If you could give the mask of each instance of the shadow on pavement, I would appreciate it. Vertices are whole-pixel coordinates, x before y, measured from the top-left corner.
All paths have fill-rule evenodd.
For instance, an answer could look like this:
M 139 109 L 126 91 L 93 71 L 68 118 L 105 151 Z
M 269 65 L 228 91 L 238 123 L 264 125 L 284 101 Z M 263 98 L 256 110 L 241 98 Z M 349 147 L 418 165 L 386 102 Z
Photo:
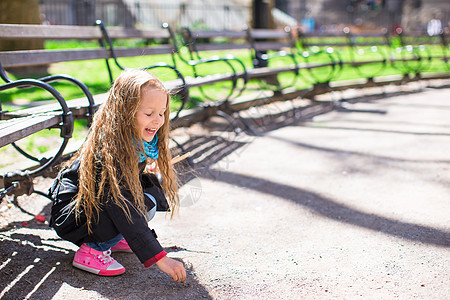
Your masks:
M 318 129 L 322 129 L 343 130 L 355 131 L 370 132 L 375 132 L 388 133 L 414 135 L 435 136 L 450 136 L 450 134 L 441 132 L 418 132 L 391 130 L 374 129 L 364 128 L 360 128 L 348 127 L 338 126 L 334 127 L 328 126 L 319 126 L 307 125 L 303 127 L 305 127 Z
M 11 222 L 4 230 L 0 231 L 0 272 L 1 276 L 0 291 L 0 299 L 81 299 L 85 298 L 130 299 L 211 299 L 209 293 L 197 280 L 195 276 L 195 267 L 184 262 L 187 273 L 187 280 L 185 284 L 174 283 L 169 276 L 163 273 L 155 266 L 145 269 L 134 254 L 114 253 L 113 257 L 126 268 L 125 274 L 115 277 L 102 277 L 73 268 L 71 264 L 77 247 L 68 242 L 62 241 L 53 230 L 46 225 L 31 219 L 26 226 L 21 222 Z M 218 136 L 195 136 L 189 138 L 184 144 L 185 151 L 193 151 L 193 159 L 197 162 L 196 169 L 201 169 L 222 159 L 246 144 Z M 192 168 L 185 161 L 180 168 L 182 183 L 191 178 L 194 173 Z M 190 251 L 181 245 L 165 248 L 165 252 Z M 50 202 L 42 208 L 40 213 L 44 215 L 50 215 Z M 16 203 L 22 212 L 29 214 L 26 210 Z M 174 155 L 178 154 L 181 149 L 176 149 Z M 24 204 L 27 205 L 25 198 Z
M 230 172 L 223 170 L 210 170 L 207 174 L 201 176 L 233 185 L 254 190 L 289 200 L 315 213 L 334 220 L 365 228 L 379 232 L 413 241 L 446 247 L 450 247 L 450 233 L 437 229 L 425 226 L 400 221 L 385 217 L 359 211 L 321 196 L 315 193 L 287 185 L 278 183 L 255 177 Z
M 336 153 L 348 155 L 353 155 L 363 157 L 369 157 L 373 159 L 390 161 L 403 162 L 427 163 L 441 163 L 450 164 L 450 161 L 446 160 L 437 160 L 429 159 L 423 160 L 402 158 L 377 155 L 370 154 L 354 151 L 338 149 L 323 147 L 316 146 L 304 143 L 298 142 L 283 138 L 279 137 L 271 136 L 270 139 L 275 139 L 283 142 L 290 143 L 303 148 L 318 151 L 330 153 Z M 354 129 L 357 130 L 359 129 Z
M 165 298 L 174 299 L 212 299 L 204 287 L 195 279 L 193 266 L 187 266 L 187 280 L 185 284 L 179 284 L 175 283 L 155 266 L 145 269 L 133 254 L 115 253 L 113 257 L 126 267 L 126 273 L 116 277 L 102 277 L 76 269 L 71 266 L 74 251 L 56 246 L 58 239 L 56 235 L 44 238 L 39 236 L 44 230 L 39 228 L 26 228 L 26 230 L 18 229 L 16 234 L 12 231 L 0 233 L 1 242 L 0 259 L 2 263 L 0 267 L 1 276 L 0 299 L 84 299 L 88 298 L 123 299 L 146 299 Z M 167 249 L 168 252 L 189 250 L 172 248 Z

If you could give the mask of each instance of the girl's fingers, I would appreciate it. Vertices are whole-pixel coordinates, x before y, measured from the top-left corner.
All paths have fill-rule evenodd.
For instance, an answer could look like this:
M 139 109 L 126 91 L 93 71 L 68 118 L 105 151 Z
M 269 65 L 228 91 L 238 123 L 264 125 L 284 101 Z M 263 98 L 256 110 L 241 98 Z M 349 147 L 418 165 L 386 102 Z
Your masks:
M 187 278 L 186 274 L 186 270 L 184 268 L 182 271 L 183 273 L 182 282 L 186 282 L 186 276 Z
M 182 272 L 185 270 L 181 271 L 181 274 L 174 275 L 172 278 L 174 282 L 183 282 L 183 284 L 186 280 L 186 275 L 184 273 L 186 272 Z

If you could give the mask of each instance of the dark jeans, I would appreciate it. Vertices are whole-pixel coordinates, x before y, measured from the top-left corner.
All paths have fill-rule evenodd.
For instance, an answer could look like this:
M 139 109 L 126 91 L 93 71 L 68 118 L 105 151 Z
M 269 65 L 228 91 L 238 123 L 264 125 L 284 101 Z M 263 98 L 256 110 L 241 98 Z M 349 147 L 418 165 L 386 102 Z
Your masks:
M 118 234 L 117 236 L 110 240 L 105 242 L 92 242 L 86 243 L 87 246 L 93 248 L 94 250 L 101 251 L 106 251 L 120 242 L 123 238 L 122 234 Z M 147 196 L 154 202 L 155 206 L 147 213 L 146 217 L 149 222 L 154 217 L 156 213 L 157 205 L 156 200 L 152 195 L 145 193 L 146 197 Z

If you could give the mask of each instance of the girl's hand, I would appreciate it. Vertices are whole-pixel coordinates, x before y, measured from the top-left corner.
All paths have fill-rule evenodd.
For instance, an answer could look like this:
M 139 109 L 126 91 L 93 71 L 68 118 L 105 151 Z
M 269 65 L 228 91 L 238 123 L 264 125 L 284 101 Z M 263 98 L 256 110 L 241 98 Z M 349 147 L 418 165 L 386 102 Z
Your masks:
M 171 279 L 175 282 L 180 282 L 185 283 L 186 281 L 186 272 L 184 266 L 181 262 L 177 261 L 166 256 L 156 262 L 156 264 L 161 271 L 167 274 L 173 278 Z

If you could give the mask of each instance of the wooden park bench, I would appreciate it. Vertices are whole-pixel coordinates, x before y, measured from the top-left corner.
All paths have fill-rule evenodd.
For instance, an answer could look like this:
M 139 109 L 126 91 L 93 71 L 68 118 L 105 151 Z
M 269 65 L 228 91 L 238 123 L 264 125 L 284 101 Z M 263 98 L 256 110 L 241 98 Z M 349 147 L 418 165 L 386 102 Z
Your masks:
M 218 106 L 206 105 L 184 118 L 180 118 L 180 114 L 189 97 L 189 89 L 224 82 L 230 82 L 231 89 L 223 100 L 217 101 L 223 104 L 227 103 L 230 94 L 234 94 L 238 78 L 246 78 L 246 68 L 241 68 L 238 72 L 228 60 L 220 59 L 190 59 L 186 62 L 193 70 L 193 76 L 184 76 L 177 67 L 177 50 L 174 37 L 168 27 L 155 30 L 140 30 L 128 28 L 105 27 L 99 20 L 95 26 L 60 26 L 0 24 L 0 39 L 60 40 L 95 41 L 94 46 L 86 48 L 25 50 L 4 51 L 0 52 L 0 72 L 3 82 L 2 91 L 16 87 L 28 88 L 33 85 L 46 90 L 58 101 L 58 105 L 48 103 L 18 110 L 1 112 L 0 131 L 1 146 L 12 145 L 23 155 L 39 165 L 36 169 L 34 165 L 25 171 L 26 175 L 21 171 L 0 175 L 2 196 L 14 189 L 15 195 L 24 193 L 24 189 L 20 189 L 11 182 L 21 182 L 22 186 L 32 187 L 32 177 L 42 175 L 54 176 L 52 166 L 58 163 L 64 151 L 73 129 L 73 119 L 90 119 L 97 108 L 107 97 L 106 93 L 92 95 L 90 89 L 77 79 L 66 75 L 56 75 L 33 79 L 11 80 L 5 71 L 12 68 L 91 60 L 105 60 L 109 83 L 114 80 L 114 70 L 121 70 L 128 67 L 122 59 L 129 57 L 140 57 L 142 62 L 138 67 L 149 69 L 163 68 L 173 75 L 171 79 L 163 80 L 167 87 L 181 95 L 181 106 L 172 116 L 174 126 L 184 126 L 216 114 L 223 116 L 233 123 L 233 119 Z M 49 159 L 33 157 L 14 143 L 41 130 L 60 127 L 63 140 L 59 151 Z M 74 84 L 84 93 L 84 97 L 67 101 L 48 83 L 64 81 Z M 213 72 L 199 75 L 196 68 L 215 62 L 220 62 L 230 65 L 229 71 L 220 74 Z M 116 47 L 116 40 L 142 40 L 139 46 Z M 158 54 L 172 54 L 172 62 L 160 62 Z M 158 40 L 158 44 L 150 44 L 154 40 Z M 257 71 L 251 76 L 260 76 Z M 210 103 L 218 100 L 209 98 Z M 260 72 L 265 76 L 271 73 Z M 27 192 L 33 190 L 27 187 Z
M 211 53 L 225 53 L 221 56 L 234 64 L 237 75 L 241 80 L 238 97 L 231 97 L 225 105 L 225 111 L 230 112 L 266 104 L 277 101 L 297 98 L 306 92 L 304 91 L 296 90 L 293 84 L 298 79 L 300 66 L 293 55 L 289 51 L 290 44 L 286 42 L 288 35 L 285 31 L 254 29 L 245 28 L 239 31 L 231 30 L 194 30 L 185 26 L 181 31 L 184 45 L 189 51 L 188 56 L 183 60 L 196 59 L 206 59 L 211 57 Z M 284 77 L 282 81 L 278 79 Z
M 106 93 L 93 95 L 87 86 L 80 81 L 68 75 L 55 75 L 32 79 L 11 80 L 5 70 L 16 67 L 24 67 L 63 62 L 71 62 L 102 59 L 106 61 L 106 69 L 108 73 L 109 83 L 113 81 L 113 71 L 110 59 L 119 70 L 125 68 L 119 63 L 118 58 L 135 56 L 144 57 L 171 52 L 171 45 L 113 48 L 107 39 L 118 39 L 127 38 L 156 39 L 168 37 L 168 33 L 164 30 L 153 31 L 149 30 L 143 32 L 131 29 L 113 28 L 105 36 L 105 29 L 100 22 L 95 26 L 55 26 L 33 25 L 0 24 L 0 40 L 19 39 L 65 40 L 79 40 L 96 41 L 98 46 L 91 48 L 85 48 L 54 50 L 41 49 L 37 50 L 0 51 L 0 76 L 4 83 L 0 85 L 0 92 L 16 88 L 27 89 L 35 87 L 45 90 L 50 93 L 49 98 L 54 98 L 58 102 L 53 104 L 46 101 L 41 105 L 35 103 L 31 106 L 13 111 L 4 109 L 5 103 L 0 102 L 1 113 L 0 118 L 0 147 L 11 145 L 33 163 L 25 171 L 21 170 L 0 174 L 0 192 L 1 198 L 8 193 L 20 194 L 32 192 L 32 178 L 42 175 L 54 176 L 53 166 L 60 162 L 68 141 L 71 137 L 73 128 L 73 119 L 85 119 L 90 120 L 97 108 L 107 97 Z M 58 151 L 50 158 L 37 158 L 17 146 L 16 142 L 39 131 L 51 128 L 59 128 L 61 132 L 62 143 Z M 183 76 L 175 67 L 157 61 L 140 67 L 149 69 L 164 68 L 170 70 L 174 75 L 175 79 L 164 82 L 168 89 L 175 91 L 180 95 L 181 104 L 178 110 L 171 116 L 176 120 L 188 97 L 188 88 Z M 49 83 L 65 81 L 76 85 L 83 93 L 85 97 L 66 101 L 63 96 Z
M 335 90 L 353 88 L 359 88 L 397 84 L 424 79 L 438 79 L 449 78 L 448 72 L 442 73 L 427 73 L 432 60 L 448 64 L 445 42 L 445 37 L 444 33 L 440 38 L 431 38 L 425 35 L 408 35 L 409 39 L 402 37 L 401 33 L 396 36 L 388 33 L 386 29 L 376 32 L 353 32 L 346 26 L 342 31 L 323 33 L 305 33 L 297 29 L 297 44 L 299 49 L 312 52 L 328 52 L 338 61 L 338 65 L 342 68 L 352 68 L 362 79 L 337 82 L 331 82 L 336 78 L 332 78 L 325 88 Z M 398 70 L 399 75 L 385 76 L 380 75 L 388 66 Z M 442 46 L 442 55 L 432 55 L 429 48 L 439 44 Z
M 246 69 L 245 73 L 238 73 L 238 77 L 246 76 L 247 81 L 255 79 L 260 83 L 265 84 L 258 86 L 262 89 L 272 88 L 276 93 L 272 94 L 275 102 L 281 99 L 291 99 L 301 96 L 310 97 L 336 89 L 361 88 L 391 84 L 392 82 L 400 84 L 405 81 L 404 75 L 386 78 L 376 78 L 389 64 L 405 61 L 400 58 L 394 58 L 385 50 L 390 48 L 389 41 L 383 33 L 352 34 L 348 28 L 341 32 L 333 33 L 317 33 L 305 34 L 298 29 L 294 31 L 287 27 L 283 30 L 269 29 L 256 29 L 246 28 L 241 31 L 221 31 L 193 30 L 186 27 L 182 31 L 184 43 L 190 52 L 190 57 L 198 59 L 205 59 L 205 54 L 212 51 L 248 50 L 246 57 L 240 59 L 245 62 Z M 343 68 L 351 68 L 360 79 L 336 82 Z M 293 88 L 297 81 L 302 81 L 313 87 L 303 90 Z M 267 103 L 268 99 L 264 96 L 265 102 L 261 103 Z
M 444 64 L 450 67 L 448 58 L 449 50 L 445 32 L 443 30 L 439 35 L 435 36 L 422 35 L 411 33 L 405 33 L 401 28 L 397 28 L 394 35 L 391 36 L 389 43 L 391 50 L 392 62 L 396 68 L 405 73 L 418 74 L 425 72 L 428 70 L 433 62 Z M 435 53 L 438 51 L 432 51 L 433 46 L 435 49 L 440 47 L 440 53 Z
M 217 31 L 181 29 L 185 46 L 178 45 L 176 33 L 166 24 L 157 30 L 107 27 L 99 20 L 95 26 L 60 26 L 0 24 L 0 40 L 21 39 L 95 41 L 88 48 L 0 51 L 0 76 L 4 83 L 0 85 L 0 101 L 2 92 L 14 88 L 28 89 L 34 87 L 47 91 L 56 101 L 14 111 L 3 109 L 0 102 L 0 146 L 13 145 L 20 153 L 38 163 L 38 167 L 0 175 L 0 198 L 11 192 L 22 194 L 32 189 L 32 177 L 49 173 L 62 156 L 73 129 L 73 119 L 91 119 L 97 107 L 108 97 L 106 91 L 93 95 L 88 87 L 79 80 L 67 75 L 54 75 L 31 79 L 11 80 L 5 71 L 11 68 L 37 65 L 90 60 L 105 60 L 105 74 L 94 74 L 106 78 L 109 86 L 116 74 L 127 67 L 154 70 L 165 70 L 160 74 L 167 75 L 162 80 L 167 87 L 180 97 L 179 106 L 171 116 L 173 127 L 187 126 L 215 115 L 222 116 L 235 126 L 238 111 L 267 104 L 272 102 L 293 99 L 303 96 L 309 97 L 332 90 L 373 86 L 403 82 L 404 77 L 377 81 L 374 74 L 364 74 L 361 70 L 369 64 L 378 64 L 382 69 L 389 63 L 421 60 L 416 57 L 393 57 L 392 50 L 388 57 L 377 50 L 387 42 L 379 39 L 381 35 L 365 37 L 345 32 L 334 40 L 322 35 L 302 35 L 291 30 L 247 29 L 239 31 Z M 49 159 L 32 157 L 14 143 L 32 134 L 48 128 L 55 128 L 61 131 L 61 148 Z M 84 97 L 70 100 L 65 99 L 50 83 L 63 81 L 68 82 L 79 88 Z M 352 67 L 364 77 L 362 82 L 334 82 L 340 70 L 345 67 Z M 312 87 L 300 89 L 295 86 L 298 80 L 309 81 Z M 139 58 L 138 65 L 128 65 L 128 58 Z M 352 50 L 346 57 L 341 52 L 343 48 Z M 252 87 L 253 82 L 257 83 L 254 93 L 247 93 Z M 426 78 L 450 78 L 447 74 Z M 448 63 L 446 51 L 440 59 Z M 161 54 L 171 54 L 164 57 L 168 60 L 161 61 Z M 185 110 L 186 104 L 192 105 L 193 109 Z M 402 45 L 401 49 L 410 49 L 409 45 Z M 213 66 L 221 64 L 220 72 Z M 422 74 L 414 79 L 424 78 Z M 414 69 L 417 73 L 423 69 Z M 18 184 L 26 188 L 20 189 Z
M 232 66 L 227 73 L 219 74 L 214 72 L 200 76 L 194 69 L 193 76 L 184 76 L 177 67 L 176 48 L 168 27 L 155 30 L 141 30 L 129 28 L 106 27 L 99 21 L 94 26 L 60 26 L 0 24 L 0 40 L 22 39 L 39 40 L 59 40 L 94 41 L 94 45 L 86 48 L 24 50 L 4 51 L 0 52 L 0 74 L 4 83 L 1 87 L 1 91 L 17 87 L 27 88 L 33 85 L 46 90 L 58 101 L 59 105 L 46 103 L 41 105 L 35 103 L 30 107 L 14 111 L 1 110 L 0 131 L 1 146 L 12 145 L 22 154 L 33 161 L 33 165 L 24 172 L 22 170 L 0 175 L 0 189 L 2 197 L 12 190 L 17 195 L 24 193 L 24 189 L 19 189 L 17 184 L 11 182 L 20 182 L 22 186 L 28 186 L 27 193 L 32 191 L 32 178 L 39 175 L 54 176 L 53 166 L 59 163 L 73 129 L 73 119 L 91 119 L 97 107 L 107 98 L 107 92 L 93 95 L 88 87 L 79 80 L 67 75 L 55 75 L 32 79 L 14 80 L 10 79 L 5 70 L 21 67 L 44 65 L 63 62 L 73 62 L 91 60 L 104 60 L 109 84 L 114 80 L 114 74 L 128 67 L 136 67 L 155 70 L 164 69 L 163 73 L 172 75 L 162 79 L 168 89 L 180 96 L 181 102 L 177 110 L 171 115 L 173 127 L 186 126 L 215 114 L 222 115 L 232 123 L 235 121 L 217 107 L 201 107 L 190 114 L 180 117 L 185 104 L 189 101 L 189 89 L 213 84 L 219 82 L 232 82 L 230 95 L 234 93 L 238 76 L 236 71 Z M 41 130 L 60 127 L 63 140 L 59 151 L 49 159 L 33 157 L 14 143 Z M 84 97 L 67 101 L 49 83 L 65 81 L 75 85 L 82 91 Z M 194 68 L 219 61 L 227 61 L 220 59 L 189 59 L 188 65 Z M 139 57 L 141 63 L 137 66 L 129 66 L 122 60 L 129 57 Z M 123 47 L 116 46 L 115 41 L 137 40 L 141 42 Z M 159 54 L 172 54 L 172 62 L 161 62 Z M 40 164 L 36 169 L 35 163 Z M 100 74 L 93 75 L 106 77 Z M 156 44 L 151 42 L 157 40 Z

